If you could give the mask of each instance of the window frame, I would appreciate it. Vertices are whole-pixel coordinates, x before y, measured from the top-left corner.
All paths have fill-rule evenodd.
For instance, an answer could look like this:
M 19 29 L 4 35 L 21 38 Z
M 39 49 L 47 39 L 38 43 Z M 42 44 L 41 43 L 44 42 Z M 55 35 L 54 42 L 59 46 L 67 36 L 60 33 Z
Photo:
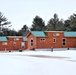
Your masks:
M 64 38 L 62 40 L 62 45 L 64 46 L 66 46 L 66 38 Z M 65 41 L 63 40 L 65 39 Z M 65 45 L 64 44 L 65 42 Z
M 34 46 L 34 41 L 32 37 L 30 40 L 30 46 Z M 32 41 L 31 42 L 31 40 L 32 40 Z
M 15 41 L 18 41 L 20 39 L 18 38 L 14 38 Z
M 53 36 L 60 36 L 60 33 L 54 33 Z
M 53 43 L 56 43 L 56 38 L 53 38 Z
M 41 43 L 42 42 L 45 42 L 46 40 L 46 38 L 40 38 Z
M 13 42 L 13 46 L 16 46 L 16 42 Z
M 2 42 L 2 45 L 7 45 L 9 43 L 5 42 Z
M 25 42 L 22 42 L 21 44 L 21 48 L 25 48 Z

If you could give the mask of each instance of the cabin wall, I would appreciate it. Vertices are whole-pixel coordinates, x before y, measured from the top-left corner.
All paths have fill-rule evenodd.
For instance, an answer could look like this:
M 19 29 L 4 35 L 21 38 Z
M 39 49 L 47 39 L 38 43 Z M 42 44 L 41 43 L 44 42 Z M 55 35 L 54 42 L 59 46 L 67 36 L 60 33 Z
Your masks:
M 23 41 L 23 38 L 19 38 L 19 40 L 14 40 L 14 38 L 9 38 L 9 40 L 8 41 L 4 41 L 0 42 L 0 50 L 2 51 L 15 50 L 21 50 L 19 49 L 26 50 L 28 48 L 27 41 Z M 24 42 L 25 44 L 24 48 L 23 49 L 21 43 Z M 8 44 L 3 44 L 3 43 L 7 43 Z

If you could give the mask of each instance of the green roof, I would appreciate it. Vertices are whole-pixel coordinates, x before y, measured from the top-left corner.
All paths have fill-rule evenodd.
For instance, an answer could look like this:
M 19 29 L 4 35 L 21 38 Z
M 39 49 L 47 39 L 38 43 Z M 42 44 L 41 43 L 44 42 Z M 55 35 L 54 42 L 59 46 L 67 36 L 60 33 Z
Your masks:
M 8 41 L 8 38 L 4 36 L 0 36 L 0 41 Z
M 23 41 L 27 41 L 27 38 L 25 37 L 23 37 Z
M 76 32 L 64 32 L 64 36 L 67 37 L 76 37 Z
M 45 32 L 41 31 L 31 31 L 32 34 L 37 37 L 46 37 L 47 35 Z

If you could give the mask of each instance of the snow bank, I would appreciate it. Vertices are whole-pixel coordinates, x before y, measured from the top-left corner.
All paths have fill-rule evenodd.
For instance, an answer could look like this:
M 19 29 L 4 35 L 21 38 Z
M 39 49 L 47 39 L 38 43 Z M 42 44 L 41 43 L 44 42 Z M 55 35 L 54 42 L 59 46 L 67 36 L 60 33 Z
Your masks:
M 16 52 L 12 52 L 0 53 L 0 75 L 76 75 L 76 51 L 74 50 L 69 50 L 65 51 L 53 51 L 55 52 L 47 51 L 32 51 Z M 55 58 L 57 59 L 49 58 L 32 57 L 27 55 L 38 55 L 51 56 L 55 56 L 66 57 L 70 57 L 66 59 L 59 59 Z

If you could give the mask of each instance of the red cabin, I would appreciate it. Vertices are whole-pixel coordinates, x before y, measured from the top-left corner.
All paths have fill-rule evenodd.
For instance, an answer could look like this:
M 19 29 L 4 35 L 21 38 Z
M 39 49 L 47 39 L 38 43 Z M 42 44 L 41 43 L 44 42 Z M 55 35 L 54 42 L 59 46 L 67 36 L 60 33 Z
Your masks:
M 41 31 L 31 31 L 33 32 L 29 32 L 27 36 L 28 40 L 28 49 L 43 49 L 56 48 L 76 48 L 76 32 L 70 32 L 56 31 L 43 31 L 45 32 Z
M 27 38 L 22 36 L 1 36 L 0 39 L 0 50 L 6 51 L 9 50 L 21 50 L 19 49 L 23 50 L 27 49 Z

